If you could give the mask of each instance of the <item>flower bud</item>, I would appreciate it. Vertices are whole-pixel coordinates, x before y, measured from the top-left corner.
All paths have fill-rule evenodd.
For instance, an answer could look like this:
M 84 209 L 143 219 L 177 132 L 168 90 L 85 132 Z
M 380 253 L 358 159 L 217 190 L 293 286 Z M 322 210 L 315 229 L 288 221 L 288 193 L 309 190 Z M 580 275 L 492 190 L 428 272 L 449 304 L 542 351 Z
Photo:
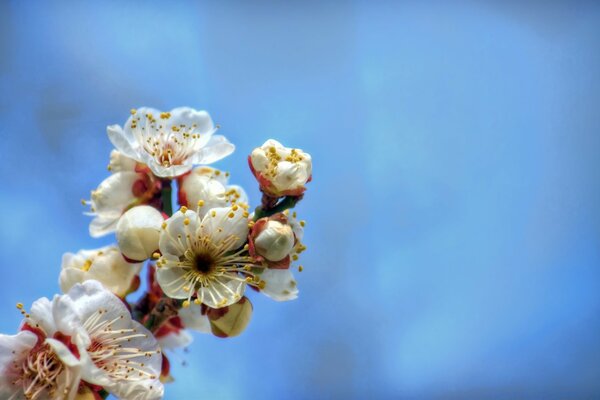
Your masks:
M 280 221 L 269 220 L 262 231 L 254 238 L 255 251 L 269 261 L 277 262 L 289 255 L 294 246 L 295 240 L 294 234 L 290 225 L 279 222 Z
M 138 206 L 129 210 L 120 217 L 116 230 L 116 235 L 119 248 L 123 255 L 131 260 L 145 260 L 151 257 L 154 252 L 158 249 L 158 243 L 161 226 L 164 221 L 162 214 L 156 209 L 150 206 Z
M 268 139 L 261 147 L 254 149 L 249 157 L 249 164 L 252 172 L 258 180 L 261 190 L 265 193 L 273 197 L 290 196 L 300 196 L 306 189 L 304 185 L 312 179 L 312 163 L 311 156 L 299 149 L 294 149 L 285 147 L 273 139 Z
M 229 306 L 218 309 L 208 309 L 207 313 L 210 323 L 212 333 L 216 336 L 224 338 L 237 336 L 245 330 L 251 318 L 253 308 L 249 299 L 243 296 L 240 301 Z

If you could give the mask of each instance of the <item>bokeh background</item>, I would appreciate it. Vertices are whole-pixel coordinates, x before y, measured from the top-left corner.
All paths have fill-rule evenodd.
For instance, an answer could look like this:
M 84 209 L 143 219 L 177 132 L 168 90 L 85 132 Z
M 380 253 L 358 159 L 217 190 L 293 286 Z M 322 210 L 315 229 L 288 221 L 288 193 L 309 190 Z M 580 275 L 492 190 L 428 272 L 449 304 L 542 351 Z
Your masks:
M 233 182 L 244 185 L 255 203 L 260 198 L 246 165 L 246 155 L 270 136 L 313 154 L 315 177 L 298 212 L 307 221 L 305 271 L 298 275 L 301 295 L 297 302 L 279 303 L 254 295 L 255 317 L 243 336 L 227 340 L 197 334 L 190 349 L 172 354 L 176 382 L 166 388 L 166 399 L 529 399 L 600 398 L 600 164 L 600 7 L 592 2 L 425 3 L 361 1 L 282 2 L 22 1 L 0 2 L 0 174 L 1 332 L 14 332 L 21 318 L 13 304 L 55 294 L 62 252 L 111 244 L 113 238 L 92 239 L 87 235 L 88 221 L 79 202 L 106 177 L 110 146 L 104 127 L 125 121 L 130 108 L 146 105 L 167 110 L 182 104 L 208 110 L 238 151 L 215 166 L 232 172 Z

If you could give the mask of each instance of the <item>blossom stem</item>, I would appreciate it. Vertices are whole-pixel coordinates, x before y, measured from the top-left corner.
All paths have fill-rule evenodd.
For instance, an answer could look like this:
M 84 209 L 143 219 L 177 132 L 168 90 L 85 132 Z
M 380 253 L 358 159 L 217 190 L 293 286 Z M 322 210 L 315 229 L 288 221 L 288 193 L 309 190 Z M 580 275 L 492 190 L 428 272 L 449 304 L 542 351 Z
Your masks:
M 162 188 L 161 192 L 162 208 L 163 212 L 170 217 L 173 213 L 172 208 L 172 194 L 171 181 L 167 179 L 162 180 Z
M 261 218 L 266 217 L 282 212 L 286 210 L 294 207 L 302 198 L 302 196 L 286 196 L 285 198 L 275 205 L 266 209 L 264 206 L 259 206 L 255 209 L 254 216 L 254 222 Z
M 182 301 L 166 297 L 162 297 L 158 302 L 152 310 L 149 315 L 147 320 L 144 325 L 149 330 L 154 333 L 168 320 L 172 317 L 177 315 L 179 308 L 181 308 Z

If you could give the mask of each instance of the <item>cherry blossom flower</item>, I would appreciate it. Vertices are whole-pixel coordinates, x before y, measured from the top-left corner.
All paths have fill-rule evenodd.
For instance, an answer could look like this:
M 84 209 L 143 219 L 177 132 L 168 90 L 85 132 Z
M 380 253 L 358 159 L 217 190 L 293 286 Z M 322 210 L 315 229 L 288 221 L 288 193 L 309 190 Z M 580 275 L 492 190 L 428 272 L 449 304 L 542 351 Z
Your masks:
M 186 299 L 184 306 L 189 306 L 192 297 L 196 297 L 195 302 L 205 304 L 212 308 L 221 308 L 232 304 L 240 300 L 245 290 L 247 279 L 240 275 L 253 266 L 253 259 L 247 255 L 246 239 L 248 232 L 248 213 L 244 208 L 235 204 L 232 206 L 212 209 L 202 218 L 195 212 L 184 207 L 167 220 L 160 235 L 159 246 L 162 256 L 158 261 L 157 281 L 166 295 L 176 299 Z
M 269 139 L 260 147 L 254 149 L 249 157 L 249 165 L 252 172 L 258 181 L 261 189 L 264 193 L 273 197 L 290 196 L 300 196 L 306 189 L 305 184 L 311 180 L 312 176 L 312 163 L 311 156 L 299 149 L 294 149 L 285 147 L 276 140 Z
M 175 108 L 169 112 L 163 112 L 150 108 L 143 107 L 133 111 L 124 126 L 112 125 L 107 128 L 108 135 L 115 148 L 128 157 L 148 166 L 154 175 L 163 178 L 173 178 L 181 175 L 191 170 L 195 164 L 209 164 L 219 160 L 233 152 L 234 146 L 223 136 L 214 134 L 217 130 L 209 114 L 205 111 L 199 111 L 186 107 Z
M 0 399 L 28 399 L 37 400 L 50 399 L 55 400 L 74 399 L 77 393 L 81 377 L 81 363 L 63 342 L 44 335 L 39 329 L 25 325 L 20 332 L 12 336 L 0 334 Z
M 107 246 L 94 250 L 81 250 L 76 253 L 65 253 L 62 258 L 62 268 L 59 279 L 59 283 L 62 291 L 66 293 L 77 283 L 81 283 L 87 280 L 96 280 L 102 283 L 104 287 L 119 297 L 124 297 L 129 291 L 136 276 L 138 275 L 143 264 L 141 263 L 131 263 L 124 259 L 119 250 L 116 246 Z
M 137 322 L 132 320 L 129 312 L 121 300 L 96 281 L 87 281 L 82 284 L 75 284 L 66 295 L 55 296 L 53 300 L 42 298 L 34 303 L 29 314 L 25 313 L 25 319 L 20 333 L 12 337 L 0 336 L 0 367 L 5 377 L 1 387 L 6 391 L 11 392 L 11 396 L 38 399 L 72 399 L 76 394 L 80 381 L 93 387 L 100 387 L 120 398 L 139 400 L 160 399 L 163 393 L 163 386 L 159 379 L 161 369 L 162 357 L 158 344 L 152 334 Z
M 138 205 L 156 203 L 159 197 L 162 184 L 160 180 L 153 175 L 145 165 L 141 164 L 117 151 L 113 150 L 108 170 L 114 173 L 104 180 L 96 189 L 91 192 L 91 199 L 82 203 L 90 205 L 90 215 L 94 217 L 89 226 L 89 232 L 92 237 L 100 237 L 115 231 L 119 219 L 126 210 Z

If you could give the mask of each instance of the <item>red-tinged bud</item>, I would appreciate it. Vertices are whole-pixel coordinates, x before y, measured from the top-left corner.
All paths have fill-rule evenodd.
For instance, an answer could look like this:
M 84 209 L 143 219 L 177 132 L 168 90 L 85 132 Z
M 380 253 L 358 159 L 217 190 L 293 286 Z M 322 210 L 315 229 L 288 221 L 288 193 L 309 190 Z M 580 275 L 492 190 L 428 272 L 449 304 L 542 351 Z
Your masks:
M 273 139 L 269 139 L 260 147 L 253 150 L 248 160 L 251 171 L 258 181 L 261 191 L 273 197 L 294 196 L 299 196 L 303 194 L 306 189 L 305 184 L 311 180 L 312 176 L 312 163 L 311 156 L 299 149 L 288 148 Z
M 265 261 L 270 268 L 275 268 L 284 269 L 289 267 L 290 263 L 290 254 L 294 247 L 296 240 L 293 230 L 286 217 L 283 213 L 277 213 L 270 217 L 262 218 L 257 221 L 253 226 L 249 236 L 249 253 L 259 261 Z
M 208 309 L 207 313 L 210 323 L 212 332 L 215 336 L 223 338 L 238 336 L 240 334 L 245 330 L 249 323 L 251 318 L 253 308 L 249 299 L 244 297 L 239 301 L 229 306 L 218 309 Z
M 174 380 L 171 375 L 170 372 L 170 362 L 166 355 L 162 352 L 162 364 L 161 368 L 160 381 L 163 383 L 168 383 L 173 381 Z

